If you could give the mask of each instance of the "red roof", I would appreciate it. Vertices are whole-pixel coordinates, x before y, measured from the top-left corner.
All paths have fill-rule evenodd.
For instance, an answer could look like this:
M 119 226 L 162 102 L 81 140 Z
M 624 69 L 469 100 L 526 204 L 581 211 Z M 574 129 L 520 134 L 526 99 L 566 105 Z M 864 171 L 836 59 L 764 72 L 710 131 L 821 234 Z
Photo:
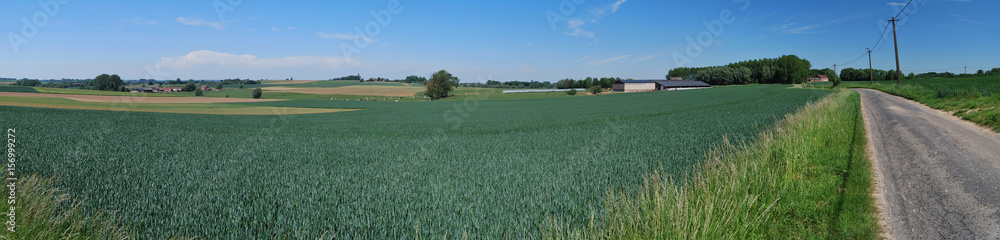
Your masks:
M 818 75 L 819 78 L 829 78 L 825 75 Z

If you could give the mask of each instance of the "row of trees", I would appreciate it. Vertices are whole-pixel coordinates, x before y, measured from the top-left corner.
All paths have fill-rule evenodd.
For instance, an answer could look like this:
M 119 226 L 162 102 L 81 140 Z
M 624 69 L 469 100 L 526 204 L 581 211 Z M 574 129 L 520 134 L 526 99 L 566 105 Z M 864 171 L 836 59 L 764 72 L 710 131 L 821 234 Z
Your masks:
M 43 83 L 39 80 L 30 79 L 26 79 L 24 80 L 20 80 L 16 81 L 13 85 L 18 86 L 30 86 L 28 87 L 41 86 L 42 84 Z
M 549 81 L 544 82 L 534 81 L 510 81 L 502 82 L 493 80 L 489 80 L 485 83 L 462 83 L 461 86 L 464 87 L 491 88 L 523 89 L 526 88 L 554 88 L 557 86 Z
M 567 79 L 560 80 L 556 84 L 556 88 L 561 89 L 582 88 L 589 89 L 594 86 L 599 86 L 602 88 L 611 88 L 614 82 L 621 80 L 621 78 L 616 78 L 606 77 L 598 78 L 588 77 L 581 80 Z
M 801 82 L 810 74 L 811 64 L 808 60 L 802 59 L 794 55 L 786 55 L 778 58 L 769 58 L 732 63 L 724 66 L 692 68 L 683 67 L 670 70 L 667 77 L 678 77 L 686 79 L 694 79 L 706 82 L 712 84 L 719 83 L 719 85 L 740 84 L 758 83 L 762 84 L 773 83 L 777 83 L 788 84 Z M 703 74 L 699 75 L 701 71 L 709 71 Z M 745 75 L 749 69 L 749 78 Z
M 868 81 L 873 78 L 875 82 L 876 81 L 892 80 L 896 80 L 898 77 L 896 70 L 887 70 L 873 69 L 870 74 L 869 70 L 867 69 L 843 68 L 838 76 L 844 81 Z M 915 75 L 911 73 L 907 78 L 910 79 L 915 78 Z

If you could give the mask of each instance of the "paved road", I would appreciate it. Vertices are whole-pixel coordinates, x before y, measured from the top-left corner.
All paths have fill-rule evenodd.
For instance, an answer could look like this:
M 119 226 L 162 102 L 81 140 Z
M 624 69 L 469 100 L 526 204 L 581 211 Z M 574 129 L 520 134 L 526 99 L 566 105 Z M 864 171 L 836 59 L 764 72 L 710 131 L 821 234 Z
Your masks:
M 912 101 L 873 90 L 858 89 L 862 96 L 863 107 L 868 135 L 873 154 L 878 182 L 876 193 L 882 207 L 881 221 L 889 239 L 1000 239 L 1000 135 L 989 131 Z

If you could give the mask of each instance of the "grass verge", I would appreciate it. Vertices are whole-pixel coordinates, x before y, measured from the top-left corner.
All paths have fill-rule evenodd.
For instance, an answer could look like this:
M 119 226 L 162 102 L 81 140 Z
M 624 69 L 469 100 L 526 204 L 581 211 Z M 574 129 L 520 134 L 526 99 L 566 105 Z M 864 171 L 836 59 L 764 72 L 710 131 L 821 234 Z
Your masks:
M 4 221 L 10 220 L 11 216 L 8 212 L 13 211 L 15 224 L 12 232 L 10 222 L 4 223 L 4 228 L 0 234 L 0 239 L 131 239 L 134 235 L 129 229 L 118 224 L 116 219 L 106 212 L 101 211 L 95 214 L 90 214 L 82 208 L 84 200 L 73 199 L 54 186 L 55 180 L 51 178 L 43 178 L 35 176 L 21 178 L 11 185 L 11 181 L 5 179 L 4 184 L 9 191 L 10 186 L 15 186 L 16 194 L 15 202 L 11 205 L 7 200 L 0 204 L 6 214 Z
M 886 84 L 880 83 L 870 84 L 866 83 L 862 84 L 853 83 L 844 85 L 845 88 L 865 88 L 877 90 L 919 102 L 933 108 L 953 113 L 954 115 L 962 118 L 991 128 L 1000 133 L 1000 94 L 982 91 L 970 91 L 966 89 L 957 89 L 951 86 L 926 86 L 914 84 L 906 84 L 899 86 L 896 84 Z
M 867 140 L 860 108 L 860 95 L 852 91 L 841 91 L 818 102 L 809 105 L 799 112 L 788 116 L 773 129 L 762 133 L 755 141 L 741 144 L 726 143 L 710 152 L 698 171 L 686 180 L 673 179 L 655 172 L 644 177 L 644 184 L 637 190 L 610 190 L 604 201 L 605 211 L 592 219 L 588 226 L 571 226 L 558 219 L 548 219 L 541 227 L 540 233 L 544 239 L 787 239 L 811 239 L 822 238 L 845 239 L 876 239 L 879 232 L 876 209 L 874 205 L 871 166 L 866 155 Z

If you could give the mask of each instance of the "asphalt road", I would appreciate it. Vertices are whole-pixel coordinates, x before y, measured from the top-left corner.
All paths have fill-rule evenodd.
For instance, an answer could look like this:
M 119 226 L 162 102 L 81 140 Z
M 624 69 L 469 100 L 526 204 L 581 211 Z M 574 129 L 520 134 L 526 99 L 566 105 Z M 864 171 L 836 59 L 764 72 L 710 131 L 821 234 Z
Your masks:
M 877 179 L 876 196 L 879 200 L 882 211 L 880 219 L 888 239 L 1000 239 L 1000 135 L 918 103 L 874 90 L 856 89 L 861 93 L 863 109 Z

